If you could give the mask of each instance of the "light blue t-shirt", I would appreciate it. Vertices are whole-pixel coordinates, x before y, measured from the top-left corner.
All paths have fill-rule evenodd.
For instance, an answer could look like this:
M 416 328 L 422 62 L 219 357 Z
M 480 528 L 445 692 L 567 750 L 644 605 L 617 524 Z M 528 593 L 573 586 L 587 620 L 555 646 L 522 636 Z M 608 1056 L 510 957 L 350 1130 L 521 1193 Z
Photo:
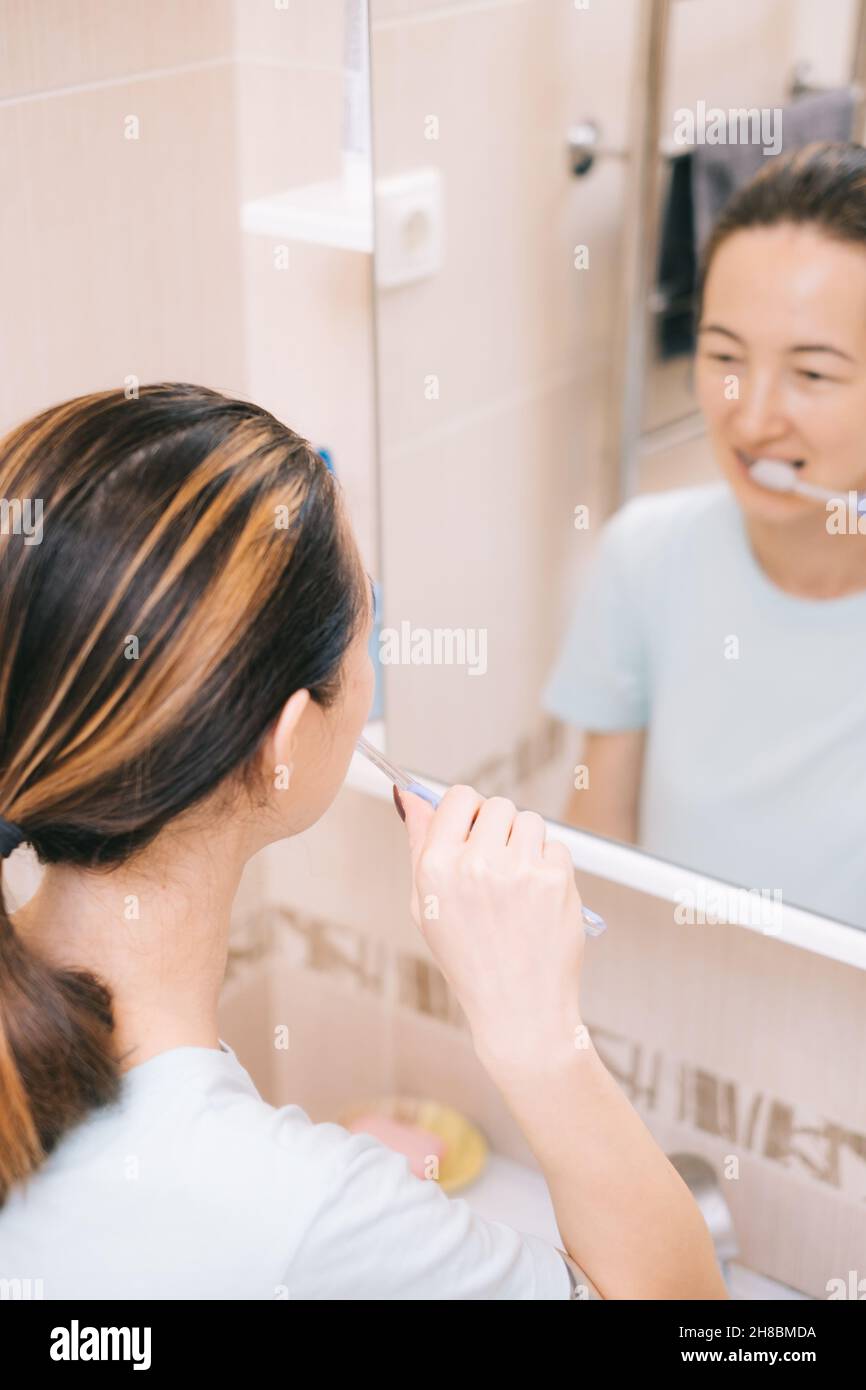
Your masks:
M 542 701 L 549 713 L 586 731 L 601 732 L 648 727 L 639 814 L 639 846 L 655 855 L 747 888 L 781 890 L 782 900 L 866 928 L 866 591 L 825 601 L 787 595 L 767 577 L 752 553 L 742 516 L 726 484 L 641 496 L 631 501 L 606 524 Z
M 353 1134 L 333 1122 L 313 1123 L 302 1107 L 267 1105 L 231 1047 L 221 1040 L 219 1049 L 183 1045 L 151 1057 L 123 1074 L 120 1100 L 90 1114 L 63 1139 L 26 1185 L 15 1185 L 0 1212 L 0 1299 L 29 1297 L 50 1299 L 413 1300 L 548 1300 L 573 1298 L 574 1281 L 563 1252 L 540 1238 L 479 1217 L 463 1197 L 448 1198 L 436 1181 L 414 1177 L 407 1160 L 367 1134 Z

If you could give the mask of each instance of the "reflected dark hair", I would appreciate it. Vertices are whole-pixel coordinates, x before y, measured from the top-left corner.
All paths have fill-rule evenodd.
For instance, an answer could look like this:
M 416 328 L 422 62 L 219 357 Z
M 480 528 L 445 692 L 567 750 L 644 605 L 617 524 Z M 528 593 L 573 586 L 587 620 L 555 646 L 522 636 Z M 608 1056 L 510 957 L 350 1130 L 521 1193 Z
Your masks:
M 0 441 L 0 498 L 42 502 L 42 537 L 37 545 L 6 527 L 0 537 L 0 814 L 19 828 L 42 862 L 115 867 L 149 844 L 167 824 L 235 774 L 252 791 L 260 774 L 256 754 L 291 693 L 304 687 L 323 708 L 332 705 L 341 688 L 343 658 L 368 609 L 366 580 L 341 507 L 337 482 L 311 445 L 262 408 L 186 382 L 143 386 L 135 399 L 115 390 L 80 397 L 42 412 Z M 14 1182 L 26 1178 L 86 1111 L 117 1098 L 120 1080 L 109 990 L 90 973 L 54 968 L 27 947 L 14 930 L 0 892 L 0 1204 Z
M 723 209 L 703 249 L 699 270 L 696 300 L 696 321 L 700 319 L 705 285 L 712 261 L 721 244 L 738 231 L 784 224 L 811 225 L 829 237 L 866 247 L 866 148 L 854 142 L 814 142 L 789 154 L 770 158 L 756 176 L 735 192 Z

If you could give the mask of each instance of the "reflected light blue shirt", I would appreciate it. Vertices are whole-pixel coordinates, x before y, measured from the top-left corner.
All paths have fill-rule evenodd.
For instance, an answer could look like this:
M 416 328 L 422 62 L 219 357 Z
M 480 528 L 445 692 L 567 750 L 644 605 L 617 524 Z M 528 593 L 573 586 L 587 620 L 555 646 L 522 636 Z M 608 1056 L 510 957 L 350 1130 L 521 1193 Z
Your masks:
M 764 573 L 751 551 L 742 517 L 726 484 L 639 496 L 606 523 L 542 700 L 547 710 L 569 724 L 594 733 L 648 727 L 639 816 L 639 845 L 651 853 L 747 888 L 781 891 L 783 901 L 866 928 L 866 591 L 828 601 L 798 598 L 781 591 Z

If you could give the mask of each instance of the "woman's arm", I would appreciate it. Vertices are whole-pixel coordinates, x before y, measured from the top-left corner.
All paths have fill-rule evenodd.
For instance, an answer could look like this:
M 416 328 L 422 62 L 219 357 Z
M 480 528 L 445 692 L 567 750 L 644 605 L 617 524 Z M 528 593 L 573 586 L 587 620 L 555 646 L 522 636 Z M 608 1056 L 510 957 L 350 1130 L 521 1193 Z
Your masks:
M 477 1052 L 533 1150 L 545 1176 L 566 1251 L 592 1281 L 604 1299 L 724 1299 L 728 1296 L 716 1259 L 711 1236 L 687 1186 L 662 1152 L 587 1038 L 587 1046 L 563 1048 L 561 1037 L 541 1043 L 541 1054 L 528 1059 L 518 1038 L 510 1052 L 487 1055 L 482 1038 L 477 1039 Z
M 646 734 L 645 728 L 606 733 L 587 733 L 579 766 L 585 767 L 588 775 L 586 787 L 572 790 L 564 811 L 564 822 L 570 826 L 631 844 L 637 843 L 639 827 L 639 805 Z
M 402 793 L 413 868 L 412 914 L 467 1015 L 477 1055 L 505 1099 L 537 1157 L 550 1189 L 565 1249 L 605 1298 L 676 1299 L 727 1297 L 710 1234 L 689 1191 L 601 1061 L 581 1020 L 579 989 L 584 943 L 580 902 L 569 852 L 562 843 L 547 841 L 544 819 L 496 796 L 486 800 L 469 786 L 452 786 L 436 811 L 418 797 Z

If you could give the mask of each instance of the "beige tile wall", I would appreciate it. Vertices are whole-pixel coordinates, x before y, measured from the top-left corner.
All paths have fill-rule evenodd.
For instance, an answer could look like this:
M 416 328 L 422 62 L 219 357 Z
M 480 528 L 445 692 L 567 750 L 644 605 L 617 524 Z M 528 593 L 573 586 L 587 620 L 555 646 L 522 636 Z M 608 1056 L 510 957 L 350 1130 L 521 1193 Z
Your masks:
M 473 675 L 456 665 L 385 666 L 388 743 L 397 759 L 444 780 L 463 780 L 486 759 L 506 749 L 538 719 L 538 674 L 554 659 L 556 623 L 564 595 L 554 576 L 565 568 L 575 533 L 565 499 L 582 500 L 593 473 L 589 464 L 598 449 L 597 420 L 580 421 L 574 410 L 574 378 L 564 373 L 559 383 L 515 394 L 500 408 L 460 418 L 385 456 L 382 507 L 386 625 L 484 629 L 487 643 L 487 674 Z
M 319 446 L 329 447 L 345 492 L 354 530 L 367 570 L 378 574 L 378 520 L 375 465 L 375 381 L 372 330 L 371 258 L 363 253 L 297 242 L 288 245 L 288 266 L 283 270 L 275 258 L 276 237 L 243 233 L 244 315 L 246 343 L 246 369 L 249 395 Z
M 344 6 L 342 1 L 320 0 L 233 0 L 236 52 L 241 61 L 254 61 L 260 64 L 277 63 L 300 70 L 321 70 L 331 72 L 342 63 L 344 20 Z
M 0 63 L 0 247 L 0 297 L 4 306 L 0 338 L 0 429 L 49 403 L 80 392 L 124 384 L 125 379 L 187 378 L 235 391 L 243 387 L 243 329 L 240 294 L 233 75 L 228 59 L 230 9 L 222 2 L 184 6 L 90 3 L 36 6 L 3 1 L 0 22 L 6 41 Z M 132 117 L 138 121 L 138 139 L 125 138 Z
M 52 91 L 100 82 L 123 83 L 128 77 L 216 60 L 225 61 L 230 53 L 232 41 L 232 0 L 147 0 L 146 6 L 139 0 L 13 0 L 2 0 L 0 7 L 0 99 L 6 100 L 26 95 L 43 96 Z

